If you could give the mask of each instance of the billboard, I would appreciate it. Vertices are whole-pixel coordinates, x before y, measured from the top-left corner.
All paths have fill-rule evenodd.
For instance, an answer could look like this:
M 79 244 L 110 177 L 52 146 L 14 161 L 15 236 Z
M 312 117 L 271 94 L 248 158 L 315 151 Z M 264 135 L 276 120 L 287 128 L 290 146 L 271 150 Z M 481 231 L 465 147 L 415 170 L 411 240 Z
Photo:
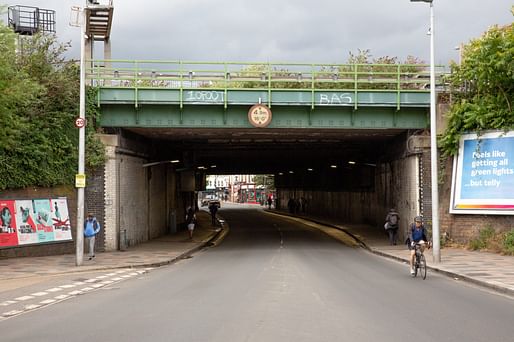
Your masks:
M 461 137 L 458 155 L 454 160 L 450 212 L 454 214 L 491 214 L 514 215 L 514 132 L 501 132 L 489 132 L 481 135 L 473 134 L 466 134 Z
M 41 243 L 45 242 L 66 241 L 72 240 L 71 228 L 67 203 L 67 199 L 64 197 L 51 199 L 13 200 L 0 200 L 0 247 L 10 247 Z

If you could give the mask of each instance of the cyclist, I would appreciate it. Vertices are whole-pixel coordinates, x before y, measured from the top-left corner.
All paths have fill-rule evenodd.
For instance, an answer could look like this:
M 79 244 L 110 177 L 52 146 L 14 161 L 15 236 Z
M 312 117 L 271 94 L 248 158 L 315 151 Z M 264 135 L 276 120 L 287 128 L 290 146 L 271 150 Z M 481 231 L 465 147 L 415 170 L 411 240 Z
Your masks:
M 416 216 L 413 223 L 410 225 L 409 236 L 409 242 L 408 247 L 410 251 L 410 271 L 411 275 L 415 274 L 414 268 L 415 250 L 415 243 L 421 244 L 421 252 L 425 251 L 424 250 L 424 243 L 429 239 L 427 239 L 425 227 L 423 225 L 423 220 L 421 216 Z

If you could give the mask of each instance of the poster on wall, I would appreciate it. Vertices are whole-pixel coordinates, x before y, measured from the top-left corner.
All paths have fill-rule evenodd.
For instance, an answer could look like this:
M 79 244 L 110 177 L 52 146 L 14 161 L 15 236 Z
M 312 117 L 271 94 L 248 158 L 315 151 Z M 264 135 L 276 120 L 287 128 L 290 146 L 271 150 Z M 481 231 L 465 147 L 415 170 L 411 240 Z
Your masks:
M 14 246 L 18 245 L 18 238 L 16 230 L 16 220 L 14 208 L 15 208 L 15 201 L 9 200 L 0 200 L 0 247 L 10 246 Z
M 71 226 L 66 196 L 61 198 L 45 199 L 11 200 L 0 200 L 0 248 L 5 247 L 10 247 L 49 242 L 72 240 Z
M 34 218 L 34 210 L 32 200 L 17 200 L 15 209 L 16 213 L 16 217 L 18 237 L 18 241 L 20 245 L 37 243 L 39 242 L 36 224 Z
M 502 132 L 489 132 L 481 135 L 473 134 L 466 134 L 461 137 L 458 155 L 454 160 L 450 212 L 454 214 L 489 214 L 514 215 L 514 131 Z
M 52 225 L 53 225 L 54 237 L 55 241 L 72 240 L 70 220 L 68 210 L 66 198 L 58 198 L 56 199 L 51 199 Z
M 33 199 L 34 212 L 39 242 L 47 242 L 54 241 L 54 231 L 52 222 L 51 211 L 51 199 Z

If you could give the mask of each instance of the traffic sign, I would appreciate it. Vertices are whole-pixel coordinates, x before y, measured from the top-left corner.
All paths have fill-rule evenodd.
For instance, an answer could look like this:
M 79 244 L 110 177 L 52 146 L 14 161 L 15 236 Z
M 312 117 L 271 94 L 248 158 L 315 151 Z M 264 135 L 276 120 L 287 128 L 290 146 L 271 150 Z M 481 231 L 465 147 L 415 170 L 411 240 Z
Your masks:
M 80 117 L 75 120 L 75 125 L 77 128 L 81 128 L 85 126 L 86 124 L 86 119 L 84 118 L 80 118 Z
M 85 188 L 86 184 L 86 175 L 84 174 L 76 174 L 75 177 L 75 187 L 78 188 Z

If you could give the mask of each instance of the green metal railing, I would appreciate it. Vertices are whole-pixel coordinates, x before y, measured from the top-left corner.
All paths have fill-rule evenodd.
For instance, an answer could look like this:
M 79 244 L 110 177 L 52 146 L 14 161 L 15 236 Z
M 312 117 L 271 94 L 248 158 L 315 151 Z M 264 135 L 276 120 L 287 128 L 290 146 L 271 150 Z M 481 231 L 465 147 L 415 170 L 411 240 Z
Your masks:
M 430 79 L 429 65 L 415 64 L 321 64 L 275 63 L 203 62 L 130 60 L 87 60 L 86 77 L 92 85 L 107 88 L 134 88 L 136 100 L 138 89 L 179 89 L 181 100 L 184 91 L 206 89 L 223 91 L 226 108 L 227 92 L 231 90 L 266 90 L 270 101 L 272 90 L 295 91 L 310 91 L 314 102 L 315 91 L 338 91 L 353 92 L 356 97 L 359 92 L 397 92 L 398 103 L 402 92 L 428 92 Z M 441 76 L 445 74 L 445 67 L 436 65 L 436 82 L 441 85 Z

